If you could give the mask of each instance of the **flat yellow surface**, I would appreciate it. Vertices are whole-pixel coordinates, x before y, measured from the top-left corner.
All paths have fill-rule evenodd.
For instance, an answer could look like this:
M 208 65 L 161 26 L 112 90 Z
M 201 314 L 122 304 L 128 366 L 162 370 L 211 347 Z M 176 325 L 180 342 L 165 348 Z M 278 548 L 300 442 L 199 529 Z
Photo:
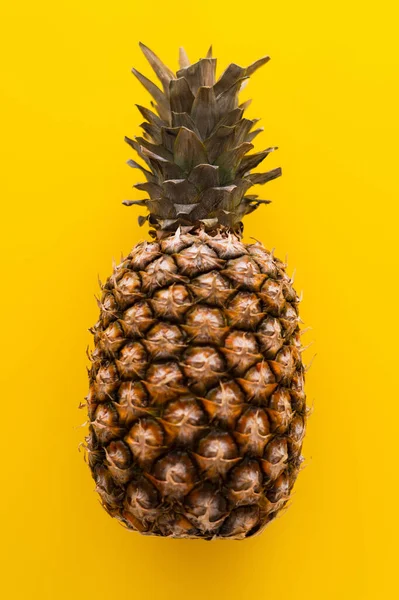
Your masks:
M 398 123 L 398 17 L 393 0 L 367 1 L 213 1 L 197 2 L 73 0 L 56 2 L 19 0 L 1 8 L 1 243 L 1 495 L 1 592 L 4 599 L 98 600 L 157 599 L 387 600 L 396 596 L 398 475 L 397 447 L 398 399 L 397 367 Z M 122 136 L 138 134 L 141 119 L 133 103 L 148 104 L 149 96 L 129 72 L 132 65 L 150 76 L 150 69 L 137 46 L 140 38 L 176 69 L 178 45 L 184 45 L 193 60 L 203 56 L 212 42 L 220 71 L 231 61 L 246 65 L 267 53 L 273 60 L 253 77 L 241 98 L 255 98 L 247 114 L 261 118 L 266 131 L 256 140 L 257 151 L 275 143 L 281 150 L 268 159 L 268 167 L 283 166 L 284 176 L 259 190 L 274 203 L 246 219 L 246 239 L 259 238 L 297 270 L 296 288 L 305 290 L 301 316 L 313 329 L 305 338 L 316 343 L 305 355 L 308 362 L 317 353 L 307 381 L 309 402 L 314 408 L 304 449 L 307 466 L 297 483 L 291 507 L 260 536 L 246 541 L 203 542 L 154 539 L 125 531 L 102 510 L 78 445 L 83 438 L 85 414 L 77 408 L 87 391 L 85 350 L 91 339 L 87 329 L 96 319 L 97 274 L 103 279 L 110 273 L 112 258 L 118 259 L 147 233 L 136 226 L 137 209 L 122 207 L 121 200 L 143 197 L 131 187 L 141 175 L 124 164 L 132 155 Z

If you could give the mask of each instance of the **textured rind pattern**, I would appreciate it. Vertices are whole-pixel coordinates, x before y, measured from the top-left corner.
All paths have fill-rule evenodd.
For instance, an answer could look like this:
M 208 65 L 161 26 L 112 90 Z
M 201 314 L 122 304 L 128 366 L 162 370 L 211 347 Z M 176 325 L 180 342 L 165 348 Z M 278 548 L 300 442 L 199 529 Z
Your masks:
M 259 533 L 287 503 L 301 464 L 301 451 L 306 419 L 298 312 L 298 298 L 281 263 L 259 243 L 245 245 L 235 234 L 222 232 L 212 236 L 202 230 L 193 235 L 178 232 L 162 240 L 138 244 L 102 287 L 100 319 L 93 329 L 95 347 L 91 356 L 90 387 L 87 402 L 90 424 L 86 444 L 90 466 L 103 507 L 128 528 L 153 535 L 210 539 L 220 537 L 240 539 Z

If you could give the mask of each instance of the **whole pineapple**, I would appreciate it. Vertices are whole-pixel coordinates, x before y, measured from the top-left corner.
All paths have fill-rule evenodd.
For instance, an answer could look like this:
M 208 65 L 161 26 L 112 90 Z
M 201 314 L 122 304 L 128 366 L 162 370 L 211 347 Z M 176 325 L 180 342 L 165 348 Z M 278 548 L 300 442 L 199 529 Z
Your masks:
M 175 76 L 146 45 L 140 46 L 161 82 L 162 90 L 138 72 L 132 71 L 152 95 L 154 111 L 138 106 L 146 121 L 142 125 L 144 136 L 125 140 L 138 153 L 145 166 L 129 160 L 130 165 L 141 170 L 147 181 L 134 186 L 149 195 L 147 199 L 128 203 L 147 207 L 150 230 L 154 240 L 137 244 L 102 287 L 100 319 L 93 329 L 95 348 L 91 356 L 90 389 L 87 401 L 90 423 L 87 445 L 90 467 L 105 509 L 130 529 L 158 536 L 241 539 L 260 532 L 286 504 L 299 470 L 306 415 L 298 315 L 298 298 L 281 262 L 260 243 L 243 244 L 241 218 L 265 202 L 246 192 L 254 185 L 266 183 L 282 174 L 279 168 L 261 174 L 251 172 L 274 148 L 251 154 L 252 141 L 261 129 L 252 130 L 256 121 L 243 118 L 247 103 L 239 105 L 238 94 L 245 80 L 270 58 L 263 58 L 244 69 L 232 63 L 215 82 L 216 61 L 209 50 L 207 56 L 191 66 L 183 49 L 180 54 L 180 69 Z

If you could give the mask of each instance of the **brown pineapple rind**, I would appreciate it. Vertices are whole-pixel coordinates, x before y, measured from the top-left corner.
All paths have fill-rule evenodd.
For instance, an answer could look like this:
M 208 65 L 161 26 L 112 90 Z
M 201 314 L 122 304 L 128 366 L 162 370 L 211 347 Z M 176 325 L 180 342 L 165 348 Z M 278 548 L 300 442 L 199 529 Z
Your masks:
M 261 531 L 287 503 L 301 463 L 301 450 L 306 420 L 306 411 L 298 320 L 298 298 L 281 263 L 259 243 L 246 245 L 234 234 L 222 230 L 211 235 L 202 230 L 183 234 L 179 231 L 159 241 L 138 244 L 103 286 L 100 319 L 93 329 L 95 345 L 90 373 L 90 389 L 87 399 L 90 423 L 87 447 L 90 467 L 104 508 L 127 527 L 145 534 L 210 539 L 216 537 L 241 539 Z

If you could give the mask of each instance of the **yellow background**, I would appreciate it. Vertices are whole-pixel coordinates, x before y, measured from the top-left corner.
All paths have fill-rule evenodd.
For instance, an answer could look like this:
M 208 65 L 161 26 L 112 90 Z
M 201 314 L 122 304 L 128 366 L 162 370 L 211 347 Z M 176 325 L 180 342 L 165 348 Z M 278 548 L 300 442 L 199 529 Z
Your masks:
M 172 1 L 133 2 L 21 0 L 1 8 L 1 254 L 1 510 L 1 591 L 5 599 L 209 599 L 338 600 L 391 599 L 396 593 L 398 479 L 397 474 L 397 326 L 398 78 L 399 56 L 395 2 L 282 0 L 178 2 Z M 113 256 L 117 259 L 146 234 L 136 226 L 137 210 L 121 206 L 122 199 L 142 197 L 132 186 L 141 175 L 124 165 L 131 153 L 122 136 L 138 134 L 141 119 L 133 103 L 148 104 L 149 96 L 129 72 L 133 65 L 149 76 L 150 70 L 137 45 L 140 38 L 176 69 L 178 45 L 184 45 L 192 59 L 199 59 L 212 41 L 221 71 L 230 60 L 245 65 L 268 52 L 273 60 L 253 77 L 241 98 L 255 98 L 248 115 L 261 118 L 265 131 L 256 141 L 257 150 L 277 143 L 281 150 L 269 159 L 269 168 L 282 165 L 285 176 L 260 190 L 274 203 L 246 219 L 246 239 L 257 237 L 297 269 L 296 286 L 304 290 L 303 319 L 312 329 L 306 340 L 316 340 L 306 359 L 318 352 L 307 381 L 309 402 L 314 408 L 304 449 L 308 465 L 297 482 L 291 508 L 271 525 L 263 535 L 244 542 L 224 541 L 211 543 L 147 538 L 125 531 L 102 510 L 78 445 L 83 438 L 85 414 L 76 408 L 87 392 L 85 349 L 91 340 L 86 329 L 96 321 L 97 278 L 109 275 Z

